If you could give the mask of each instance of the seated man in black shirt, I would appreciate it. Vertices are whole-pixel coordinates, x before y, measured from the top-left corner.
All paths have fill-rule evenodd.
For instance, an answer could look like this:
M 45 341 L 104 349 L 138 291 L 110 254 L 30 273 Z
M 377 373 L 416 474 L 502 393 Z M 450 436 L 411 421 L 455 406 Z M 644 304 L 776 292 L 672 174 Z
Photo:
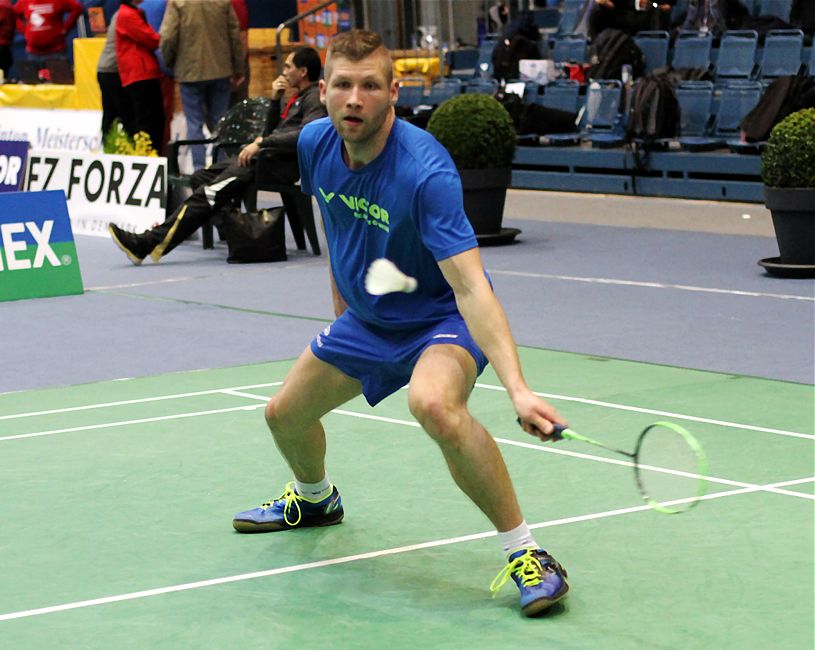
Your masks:
M 283 73 L 273 82 L 274 95 L 264 134 L 243 148 L 236 157 L 210 166 L 195 173 L 192 178 L 193 193 L 165 222 L 141 234 L 126 231 L 110 222 L 108 229 L 114 241 L 137 266 L 149 255 L 153 261 L 157 262 L 202 225 L 219 209 L 236 198 L 243 198 L 254 179 L 254 159 L 261 148 L 273 148 L 277 153 L 272 173 L 276 182 L 294 184 L 299 177 L 296 148 L 300 131 L 305 124 L 326 115 L 326 111 L 320 101 L 318 82 L 322 63 L 317 51 L 309 47 L 299 47 L 286 58 Z M 284 106 L 282 101 L 285 93 L 294 90 Z

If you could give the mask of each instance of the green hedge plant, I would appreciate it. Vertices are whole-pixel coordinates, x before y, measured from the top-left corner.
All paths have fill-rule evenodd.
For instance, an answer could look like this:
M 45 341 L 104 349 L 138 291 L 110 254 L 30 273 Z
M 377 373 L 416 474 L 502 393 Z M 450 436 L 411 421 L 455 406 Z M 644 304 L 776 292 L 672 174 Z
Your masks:
M 786 117 L 773 128 L 767 143 L 762 152 L 761 177 L 767 187 L 803 188 L 815 188 L 815 109 L 810 108 L 798 111 Z
M 492 96 L 480 94 L 462 94 L 447 100 L 438 107 L 429 120 L 427 129 L 449 152 L 458 169 L 467 170 L 511 167 L 516 141 L 516 133 L 511 117 L 504 107 Z

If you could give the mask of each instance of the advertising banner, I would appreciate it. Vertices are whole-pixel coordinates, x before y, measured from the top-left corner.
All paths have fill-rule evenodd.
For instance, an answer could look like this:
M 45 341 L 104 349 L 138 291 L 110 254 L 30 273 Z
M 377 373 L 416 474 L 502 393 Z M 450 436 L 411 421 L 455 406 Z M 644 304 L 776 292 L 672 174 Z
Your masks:
M 20 191 L 22 187 L 26 166 L 29 145 L 28 142 L 12 141 L 0 141 L 0 192 L 13 192 Z
M 101 111 L 93 110 L 61 110 L 17 108 L 0 107 L 0 140 L 28 141 L 33 149 L 43 149 L 82 152 L 98 151 L 102 149 L 101 119 Z
M 0 301 L 77 294 L 84 292 L 74 240 L 64 194 L 60 191 L 44 192 L 20 192 L 0 194 Z
M 166 158 L 65 152 L 31 149 L 25 187 L 30 191 L 63 190 L 68 203 L 74 233 L 107 236 L 107 223 L 112 222 L 128 231 L 141 232 L 165 220 L 166 184 Z

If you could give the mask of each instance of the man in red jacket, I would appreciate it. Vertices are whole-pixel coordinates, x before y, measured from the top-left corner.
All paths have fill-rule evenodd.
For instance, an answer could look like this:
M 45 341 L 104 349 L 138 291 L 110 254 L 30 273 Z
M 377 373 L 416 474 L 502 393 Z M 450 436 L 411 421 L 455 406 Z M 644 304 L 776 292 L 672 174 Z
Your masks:
M 27 52 L 32 56 L 28 58 L 43 58 L 64 53 L 66 48 L 65 38 L 68 32 L 74 25 L 82 12 L 82 5 L 76 0 L 19 0 L 14 6 L 15 12 L 24 24 L 24 34 Z

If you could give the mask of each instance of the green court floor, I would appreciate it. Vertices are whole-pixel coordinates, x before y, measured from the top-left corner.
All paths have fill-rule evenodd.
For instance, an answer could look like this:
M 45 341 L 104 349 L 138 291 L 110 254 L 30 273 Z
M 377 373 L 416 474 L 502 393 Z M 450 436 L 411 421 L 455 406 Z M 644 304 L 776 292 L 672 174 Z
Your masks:
M 528 381 L 581 432 L 629 448 L 642 428 L 655 420 L 671 420 L 689 428 L 706 449 L 710 467 L 709 498 L 687 514 L 666 517 L 641 505 L 630 468 L 607 462 L 611 455 L 572 441 L 545 446 L 515 427 L 512 407 L 491 369 L 484 373 L 472 395 L 472 409 L 499 442 L 535 537 L 568 568 L 572 590 L 566 602 L 539 620 L 521 617 L 513 584 L 491 599 L 488 586 L 503 563 L 498 543 L 486 519 L 455 487 L 435 446 L 410 418 L 403 390 L 372 410 L 359 398 L 326 417 L 329 473 L 342 492 L 347 517 L 341 526 L 265 535 L 240 535 L 231 529 L 231 515 L 278 495 L 291 476 L 276 451 L 262 419 L 263 400 L 274 393 L 292 362 L 278 362 L 0 395 L 0 647 L 5 648 L 625 648 L 813 648 L 813 409 L 815 402 L 812 386 L 525 348 L 521 352 Z

